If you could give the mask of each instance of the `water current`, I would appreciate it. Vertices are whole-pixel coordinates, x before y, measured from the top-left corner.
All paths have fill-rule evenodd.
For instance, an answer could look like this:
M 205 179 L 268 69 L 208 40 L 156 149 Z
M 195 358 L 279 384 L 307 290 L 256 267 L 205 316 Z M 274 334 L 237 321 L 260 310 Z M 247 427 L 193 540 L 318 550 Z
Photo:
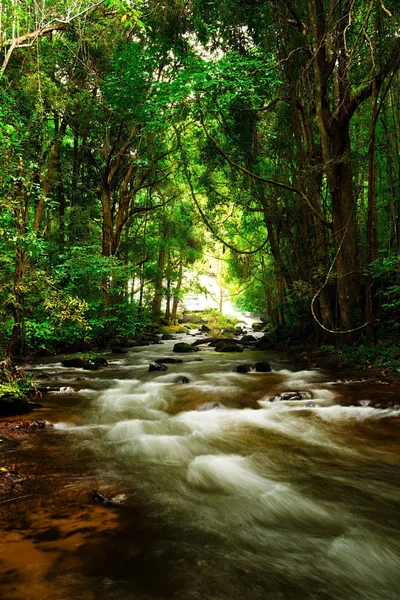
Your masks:
M 280 361 L 276 355 L 247 350 L 242 354 L 220 354 L 208 346 L 190 355 L 172 354 L 173 341 L 166 344 L 133 349 L 121 358 L 115 355 L 109 367 L 95 373 L 64 367 L 54 360 L 31 368 L 47 377 L 46 384 L 62 388 L 47 394 L 37 418 L 48 418 L 55 426 L 30 437 L 22 446 L 2 449 L 32 477 L 25 498 L 0 506 L 0 597 L 4 600 L 155 600 L 307 600 L 394 600 L 400 598 L 400 412 L 395 409 L 375 409 L 367 404 L 385 394 L 399 395 L 399 389 L 378 381 L 343 380 L 344 376 L 316 369 L 308 371 Z M 240 374 L 232 371 L 236 365 L 268 359 L 273 372 Z M 148 372 L 149 362 L 162 357 L 182 358 L 183 364 L 169 364 L 167 372 Z M 269 398 L 290 391 L 308 392 L 303 400 L 270 402 Z M 90 500 L 93 487 L 116 502 L 116 507 L 97 505 Z M 190 383 L 175 383 L 183 375 Z

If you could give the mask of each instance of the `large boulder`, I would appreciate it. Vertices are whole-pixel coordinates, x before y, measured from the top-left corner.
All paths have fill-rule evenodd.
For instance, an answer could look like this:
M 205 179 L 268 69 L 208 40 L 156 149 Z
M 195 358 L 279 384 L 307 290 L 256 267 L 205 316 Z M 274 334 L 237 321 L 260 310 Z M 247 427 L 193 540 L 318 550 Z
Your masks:
M 82 368 L 84 365 L 85 361 L 80 357 L 75 357 L 71 358 L 67 358 L 61 361 L 62 366 L 64 367 L 73 368 Z
M 234 370 L 234 372 L 244 374 L 250 372 L 251 368 L 251 365 L 247 364 L 241 364 L 237 366 L 236 366 Z
M 242 343 L 243 342 L 255 342 L 257 341 L 255 337 L 253 335 L 249 334 L 245 335 L 241 338 Z
M 99 365 L 98 365 L 93 362 L 90 361 L 86 362 L 82 365 L 84 370 L 92 371 L 96 371 L 100 369 Z
M 255 368 L 256 372 L 271 372 L 272 370 L 272 369 L 269 363 L 265 361 L 261 361 L 256 363 L 255 364 Z
M 180 318 L 179 319 L 179 323 L 188 323 L 199 324 L 203 323 L 203 318 L 199 315 L 194 314 L 196 313 L 186 313 Z
M 92 362 L 97 366 L 102 367 L 110 366 L 107 360 L 103 357 L 95 357 Z
M 193 346 L 190 344 L 183 342 L 174 345 L 173 350 L 173 352 L 180 353 L 187 353 L 196 352 L 200 350 L 197 346 Z
M 225 342 L 221 341 L 223 342 L 217 344 L 215 350 L 218 352 L 243 352 L 243 347 L 238 344 L 234 342 Z

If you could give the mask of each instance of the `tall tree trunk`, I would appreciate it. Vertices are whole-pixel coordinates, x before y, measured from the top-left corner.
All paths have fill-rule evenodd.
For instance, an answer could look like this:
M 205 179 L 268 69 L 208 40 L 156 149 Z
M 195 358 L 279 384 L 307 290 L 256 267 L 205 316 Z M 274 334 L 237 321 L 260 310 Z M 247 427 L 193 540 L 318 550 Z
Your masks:
M 10 342 L 8 347 L 7 354 L 10 357 L 21 354 L 23 345 L 22 335 L 23 311 L 23 303 L 24 297 L 22 289 L 22 282 L 24 273 L 25 257 L 25 252 L 23 248 L 17 248 L 16 253 L 16 260 L 14 274 L 14 279 L 13 318 L 14 322 Z
M 111 191 L 107 183 L 104 180 L 102 191 L 102 255 L 107 258 L 111 256 L 112 252 L 113 226 L 112 221 Z M 103 304 L 105 308 L 109 307 L 110 300 L 109 277 L 105 273 L 102 278 L 102 292 Z
M 41 223 L 44 211 L 46 198 L 48 197 L 56 170 L 56 165 L 59 158 L 63 139 L 65 135 L 67 126 L 67 121 L 65 117 L 61 120 L 61 124 L 52 149 L 50 153 L 47 166 L 42 181 L 42 185 L 41 194 L 35 210 L 33 229 L 38 230 Z
M 332 173 L 328 179 L 332 202 L 332 212 L 335 248 L 337 255 L 336 265 L 337 277 L 337 292 L 342 330 L 349 330 L 360 323 L 360 275 L 357 230 L 356 202 L 353 190 L 349 129 L 347 125 L 344 130 L 338 130 L 332 138 L 332 153 L 331 160 L 333 164 Z M 350 336 L 346 335 L 345 340 L 349 340 Z M 327 170 L 332 169 L 328 165 Z
M 23 349 L 23 323 L 24 313 L 23 306 L 24 302 L 23 279 L 25 268 L 25 249 L 21 246 L 22 238 L 26 232 L 26 225 L 28 220 L 29 206 L 29 200 L 23 192 L 23 185 L 20 177 L 16 183 L 15 193 L 16 205 L 14 212 L 14 217 L 19 240 L 16 250 L 16 258 L 13 281 L 13 327 L 10 341 L 7 350 L 7 356 L 11 357 L 20 354 Z M 23 167 L 21 160 L 20 165 L 20 175 L 21 177 Z
M 72 160 L 72 176 L 71 187 L 70 208 L 69 231 L 68 239 L 70 245 L 74 245 L 75 233 L 75 220 L 77 212 L 77 203 L 78 183 L 79 177 L 80 159 L 79 142 L 79 138 L 78 134 L 74 131 L 73 159 Z
M 183 258 L 181 255 L 179 262 L 179 270 L 177 283 L 173 293 L 173 301 L 171 315 L 171 323 L 176 326 L 177 322 L 177 313 L 181 288 L 182 284 L 183 274 Z
M 372 275 L 370 270 L 371 264 L 378 256 L 377 226 L 376 211 L 376 171 L 375 152 L 376 130 L 377 106 L 377 91 L 376 86 L 374 83 L 371 98 L 371 106 L 368 153 L 368 213 L 366 231 L 366 256 L 367 270 L 365 300 L 365 314 L 367 323 L 366 332 L 368 340 L 372 343 L 376 343 L 376 335 L 373 323 Z
M 159 252 L 157 268 L 154 287 L 154 295 L 152 307 L 152 319 L 154 323 L 159 323 L 161 314 L 161 308 L 163 293 L 163 286 L 162 286 L 164 274 L 164 266 L 165 264 L 166 252 L 164 248 L 161 248 Z

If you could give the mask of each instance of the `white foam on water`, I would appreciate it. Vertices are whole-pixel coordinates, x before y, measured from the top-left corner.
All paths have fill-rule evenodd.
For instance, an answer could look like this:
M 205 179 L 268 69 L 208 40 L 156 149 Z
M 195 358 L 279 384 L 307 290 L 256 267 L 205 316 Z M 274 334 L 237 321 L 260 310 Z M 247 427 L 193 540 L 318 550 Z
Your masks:
M 141 434 L 123 442 L 122 452 L 125 454 L 160 464 L 174 464 L 185 463 L 191 460 L 199 451 L 199 446 L 194 437 L 188 436 L 160 434 Z
M 62 387 L 58 390 L 52 390 L 47 393 L 51 394 L 76 394 L 77 392 L 78 391 L 68 386 L 65 387 Z
M 352 581 L 358 586 L 367 582 L 376 589 L 381 589 L 383 581 L 389 590 L 398 589 L 400 594 L 400 581 L 398 571 L 398 553 L 378 536 L 365 529 L 353 528 L 344 535 L 335 538 L 331 544 L 328 554 L 331 560 L 346 571 L 351 564 Z M 382 589 L 382 598 L 389 598 Z M 389 596 L 393 599 L 400 596 Z
M 157 385 L 174 384 L 179 377 L 185 377 L 189 379 L 190 383 L 194 383 L 194 378 L 192 373 L 183 371 L 176 371 L 174 372 L 166 373 L 158 375 L 158 372 L 154 372 L 155 378 L 153 381 L 149 382 L 150 385 Z
M 102 424 L 80 425 L 80 426 L 65 422 L 54 423 L 54 429 L 58 430 L 67 431 L 82 436 L 86 436 L 90 432 L 106 433 L 110 426 Z
M 190 464 L 188 469 L 187 480 L 189 484 L 203 491 L 226 492 L 234 492 L 248 495 L 252 494 L 256 494 L 260 495 L 273 490 L 277 487 L 276 483 L 258 475 L 251 469 L 247 459 L 236 455 L 202 455 L 195 458 Z
M 31 370 L 52 370 L 56 369 L 63 368 L 63 367 L 61 362 L 57 362 L 55 363 L 43 364 L 31 365 L 27 365 L 25 366 Z
M 373 419 L 377 420 L 397 412 L 390 409 L 377 409 L 372 407 L 362 406 L 348 406 L 334 405 L 322 409 L 314 408 L 315 413 L 321 420 L 328 421 L 348 421 L 353 420 L 361 421 L 369 419 Z
M 286 376 L 288 380 L 295 382 L 309 382 L 307 383 L 323 380 L 324 376 L 320 371 L 315 370 L 311 370 L 291 371 L 286 369 L 282 369 L 275 372 L 280 375 Z

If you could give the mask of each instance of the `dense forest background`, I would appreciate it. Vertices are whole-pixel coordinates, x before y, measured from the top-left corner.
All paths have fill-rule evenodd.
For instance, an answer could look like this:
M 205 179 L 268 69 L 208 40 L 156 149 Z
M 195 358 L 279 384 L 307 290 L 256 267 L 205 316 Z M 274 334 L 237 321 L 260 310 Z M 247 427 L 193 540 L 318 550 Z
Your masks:
M 219 276 L 224 285 L 231 286 L 240 309 L 268 313 L 271 327 L 325 345 L 373 344 L 387 345 L 390 357 L 399 332 L 400 247 L 400 25 L 398 0 L 107 0 L 3 0 L 0 6 L 0 179 L 1 201 L 0 224 L 0 345 L 8 356 L 42 351 L 59 352 L 132 336 L 147 322 L 176 324 L 179 299 L 186 293 L 186 271 L 203 272 L 210 254 L 222 263 Z

